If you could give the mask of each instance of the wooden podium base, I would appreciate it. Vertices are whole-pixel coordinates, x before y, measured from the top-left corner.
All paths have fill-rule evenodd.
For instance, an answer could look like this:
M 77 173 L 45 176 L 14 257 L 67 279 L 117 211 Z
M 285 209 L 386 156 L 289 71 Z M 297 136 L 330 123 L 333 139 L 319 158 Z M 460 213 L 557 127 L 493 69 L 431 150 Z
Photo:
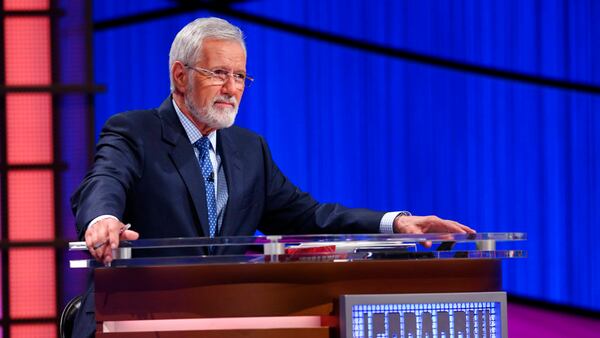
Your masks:
M 95 270 L 96 296 L 96 316 L 98 323 L 97 337 L 121 337 L 125 338 L 168 337 L 337 337 L 338 298 L 344 294 L 377 294 L 498 291 L 501 287 L 501 261 L 491 259 L 429 259 L 425 260 L 400 260 L 344 262 L 295 262 L 256 264 L 219 264 L 176 266 L 114 268 L 101 268 Z M 159 331 L 131 332 L 106 331 L 106 324 L 126 324 L 133 320 L 143 324 L 157 320 L 176 320 Z M 249 317 L 279 317 L 279 319 L 263 320 L 268 327 L 235 329 L 235 319 Z M 299 324 L 295 327 L 280 327 L 287 317 L 294 326 L 291 316 L 299 319 L 298 323 L 304 323 L 303 319 L 317 318 L 317 324 Z M 193 319 L 222 319 L 226 322 L 198 321 L 200 327 L 188 331 L 185 326 L 177 323 L 193 323 Z M 229 319 L 232 327 L 228 329 L 226 324 Z M 269 322 L 274 322 L 270 329 Z

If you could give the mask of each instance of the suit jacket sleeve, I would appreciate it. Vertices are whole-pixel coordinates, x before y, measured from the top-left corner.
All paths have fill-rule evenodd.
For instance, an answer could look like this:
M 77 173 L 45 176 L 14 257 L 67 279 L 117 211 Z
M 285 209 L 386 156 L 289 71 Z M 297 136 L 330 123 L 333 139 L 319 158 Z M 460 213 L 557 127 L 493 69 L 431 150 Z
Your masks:
M 128 119 L 127 114 L 118 114 L 109 119 L 101 131 L 100 138 L 96 148 L 96 153 L 93 166 L 78 189 L 71 198 L 72 209 L 75 215 L 78 235 L 82 239 L 89 222 L 99 215 L 110 214 L 122 219 L 127 199 L 127 192 L 141 175 L 144 162 L 142 148 L 141 139 L 135 136 L 133 123 Z

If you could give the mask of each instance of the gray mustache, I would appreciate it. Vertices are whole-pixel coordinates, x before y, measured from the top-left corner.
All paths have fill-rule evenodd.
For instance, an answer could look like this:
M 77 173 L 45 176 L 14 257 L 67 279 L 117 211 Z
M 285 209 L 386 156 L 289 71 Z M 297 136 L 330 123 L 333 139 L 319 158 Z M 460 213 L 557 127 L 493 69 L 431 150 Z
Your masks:
M 230 103 L 237 107 L 238 103 L 237 100 L 235 97 L 231 96 L 218 96 L 214 98 L 212 103 L 214 104 L 215 103 L 218 101 L 224 102 L 226 103 Z

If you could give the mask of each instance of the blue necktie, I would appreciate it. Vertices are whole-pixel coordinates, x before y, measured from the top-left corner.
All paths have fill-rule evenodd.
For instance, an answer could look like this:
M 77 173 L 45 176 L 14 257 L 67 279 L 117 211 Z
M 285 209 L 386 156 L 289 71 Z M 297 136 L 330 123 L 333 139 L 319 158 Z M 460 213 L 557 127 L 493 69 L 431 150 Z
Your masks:
M 209 153 L 211 145 L 208 137 L 203 137 L 193 144 L 199 151 L 199 159 L 202 175 L 204 179 L 209 225 L 209 234 L 210 238 L 214 238 L 216 233 L 217 225 L 217 211 L 215 191 L 215 179 Z

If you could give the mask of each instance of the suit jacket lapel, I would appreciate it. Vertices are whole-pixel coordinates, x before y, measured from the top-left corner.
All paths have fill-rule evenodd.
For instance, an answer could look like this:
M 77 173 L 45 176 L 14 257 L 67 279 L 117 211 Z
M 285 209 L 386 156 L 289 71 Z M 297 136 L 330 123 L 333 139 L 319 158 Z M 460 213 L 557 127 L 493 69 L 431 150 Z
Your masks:
M 200 236 L 208 236 L 209 232 L 208 215 L 206 204 L 205 188 L 197 158 L 184 130 L 172 105 L 170 96 L 158 109 L 162 122 L 162 133 L 163 141 L 172 145 L 169 155 L 183 180 L 195 208 L 197 218 L 200 222 L 200 229 L 197 224 L 193 224 L 197 229 Z M 195 223 L 193 215 L 189 215 L 191 223 Z
M 223 163 L 228 189 L 229 196 L 220 232 L 221 236 L 231 236 L 240 235 L 237 231 L 241 225 L 240 213 L 239 212 L 242 206 L 244 177 L 243 176 L 243 167 L 239 152 L 235 144 L 227 130 L 219 130 L 217 134 L 218 138 L 217 147 Z

